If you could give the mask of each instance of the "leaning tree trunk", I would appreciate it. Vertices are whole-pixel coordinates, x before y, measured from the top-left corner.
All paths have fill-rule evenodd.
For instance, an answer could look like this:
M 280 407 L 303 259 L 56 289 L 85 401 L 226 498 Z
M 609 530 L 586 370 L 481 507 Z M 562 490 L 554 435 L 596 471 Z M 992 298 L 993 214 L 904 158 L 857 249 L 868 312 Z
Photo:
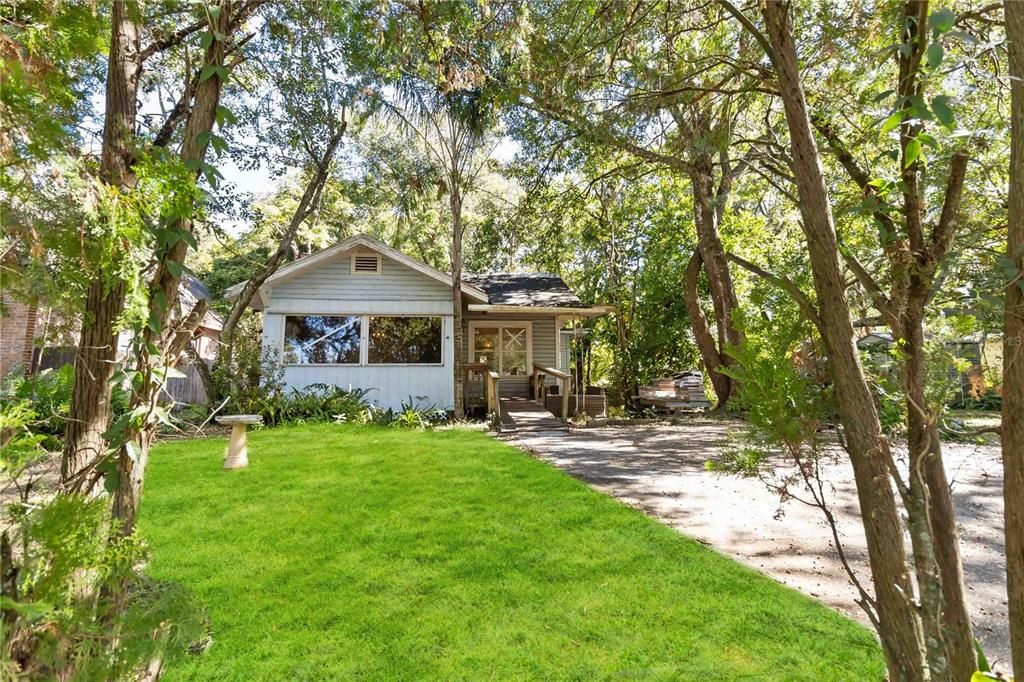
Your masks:
M 698 284 L 699 276 L 703 262 L 700 249 L 696 248 L 693 252 L 687 266 L 684 277 L 683 296 L 697 347 L 703 364 L 708 373 L 716 397 L 718 409 L 724 407 L 732 394 L 732 379 L 718 370 L 724 365 L 714 336 L 712 333 L 699 298 Z
M 813 280 L 819 303 L 823 337 L 828 351 L 842 425 L 854 471 L 879 615 L 879 630 L 891 680 L 926 680 L 920 622 L 912 600 L 913 590 L 905 555 L 899 513 L 889 476 L 893 462 L 856 349 L 843 272 L 840 267 L 838 245 L 818 150 L 812 134 L 787 4 L 774 1 L 761 6 L 790 134 L 793 157 L 792 165 L 799 195 L 802 226 L 807 238 Z
M 716 371 L 718 367 L 732 365 L 733 361 L 727 350 L 729 346 L 738 345 L 742 340 L 742 334 L 736 327 L 731 315 L 739 306 L 728 264 L 727 257 L 718 232 L 715 189 L 713 179 L 713 165 L 710 157 L 705 155 L 694 160 L 691 175 L 691 188 L 694 204 L 694 221 L 698 239 L 698 249 L 708 281 L 717 329 L 717 339 L 716 346 L 717 364 L 709 366 L 706 361 L 716 359 L 702 348 L 702 339 L 697 341 L 705 367 L 711 377 L 718 401 L 717 409 L 724 408 L 729 398 L 738 391 L 738 383 Z M 687 306 L 690 313 L 695 337 L 703 335 L 700 319 L 694 319 L 692 307 L 689 301 Z M 696 289 L 688 281 L 685 293 L 689 298 Z M 727 389 L 726 393 L 720 393 L 720 388 Z M 702 326 L 707 327 L 706 317 Z M 691 274 L 688 267 L 687 276 Z M 719 377 L 716 384 L 715 375 Z
M 1005 0 L 1004 6 L 1009 52 L 1009 69 L 1011 88 L 1011 139 L 1007 255 L 1013 262 L 1015 274 L 1006 291 L 1004 322 L 1003 398 L 1002 407 L 1002 449 L 1005 472 L 1004 479 L 1005 533 L 1010 633 L 1013 668 L 1018 679 L 1024 676 L 1024 4 L 1016 0 Z
M 91 282 L 87 293 L 75 366 L 75 376 L 61 464 L 61 484 L 68 488 L 81 484 L 83 472 L 104 456 L 106 445 L 103 435 L 111 424 L 111 380 L 116 366 L 117 340 L 116 323 L 123 310 L 126 291 L 126 283 L 117 275 L 107 276 L 100 270 Z M 105 114 L 101 155 L 101 173 L 105 183 L 121 190 L 129 190 L 136 182 L 131 169 L 135 150 L 134 135 L 136 121 L 138 80 L 141 69 L 140 42 L 140 27 L 137 22 L 138 7 L 127 1 L 113 3 L 111 21 L 111 44 L 108 62 Z
M 225 318 L 219 337 L 218 354 L 215 364 L 217 370 L 224 368 L 230 371 L 232 366 L 235 332 L 242 316 L 261 286 L 280 268 L 291 249 L 300 226 L 315 211 L 328 177 L 331 164 L 347 128 L 347 121 L 343 121 L 328 141 L 320 159 L 314 159 L 315 165 L 314 172 L 307 184 L 287 228 L 282 234 L 276 251 L 256 274 L 246 282 L 241 291 L 235 299 L 229 312 Z M 220 377 L 225 372 L 216 370 L 211 380 L 217 395 L 209 394 L 209 400 L 214 401 L 224 397 L 225 389 L 212 380 Z

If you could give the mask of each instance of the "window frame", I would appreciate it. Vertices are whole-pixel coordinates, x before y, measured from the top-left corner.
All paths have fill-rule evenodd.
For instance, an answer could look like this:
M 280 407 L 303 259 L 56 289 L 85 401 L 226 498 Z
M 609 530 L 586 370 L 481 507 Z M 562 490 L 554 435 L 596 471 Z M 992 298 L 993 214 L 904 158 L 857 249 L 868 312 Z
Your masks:
M 344 368 L 407 367 L 442 367 L 446 365 L 445 356 L 449 341 L 446 331 L 446 315 L 413 313 L 355 313 L 333 312 L 304 312 L 300 313 L 281 313 L 280 340 L 278 347 L 280 363 L 283 367 L 339 367 Z M 360 317 L 359 361 L 355 363 L 289 363 L 284 361 L 285 353 L 287 317 L 308 317 Z M 439 318 L 441 322 L 441 361 L 437 363 L 369 363 L 369 326 L 371 317 L 402 317 Z
M 353 367 L 362 365 L 364 357 L 364 343 L 366 336 L 366 316 L 348 313 L 302 313 L 292 314 L 286 313 L 281 315 L 281 334 L 279 348 L 279 356 L 281 365 L 285 367 Z M 359 349 L 359 358 L 357 362 L 341 363 L 293 363 L 284 361 L 287 350 L 287 321 L 289 317 L 301 318 L 306 317 L 340 317 L 359 318 L 360 322 Z
M 528 380 L 533 371 L 532 332 L 533 324 L 531 320 L 524 320 L 520 321 L 507 319 L 499 320 L 474 319 L 469 321 L 468 326 L 467 353 L 467 361 L 475 364 L 476 352 L 475 341 L 477 328 L 498 328 L 498 348 L 496 349 L 498 360 L 500 379 L 519 379 Z M 526 373 L 522 375 L 510 375 L 503 373 L 504 366 L 501 342 L 505 328 L 526 329 Z
M 365 331 L 361 339 L 361 360 L 365 360 L 364 365 L 370 367 L 437 367 L 444 366 L 445 350 L 445 315 L 401 314 L 389 313 L 387 314 L 370 314 L 364 315 Z M 439 318 L 441 323 L 440 330 L 441 341 L 440 350 L 440 362 L 436 363 L 369 363 L 369 348 L 370 318 Z

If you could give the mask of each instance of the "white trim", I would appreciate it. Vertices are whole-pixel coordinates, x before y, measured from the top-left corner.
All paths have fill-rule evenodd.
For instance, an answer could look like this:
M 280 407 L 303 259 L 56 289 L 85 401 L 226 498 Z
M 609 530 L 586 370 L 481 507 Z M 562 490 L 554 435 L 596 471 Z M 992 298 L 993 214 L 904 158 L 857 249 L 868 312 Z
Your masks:
M 475 329 L 482 327 L 491 327 L 498 328 L 498 340 L 499 346 L 496 350 L 499 360 L 499 370 L 501 363 L 501 351 L 502 329 L 507 328 L 525 328 L 527 336 L 526 341 L 526 372 L 522 375 L 507 375 L 499 372 L 500 378 L 528 379 L 532 371 L 533 359 L 532 346 L 533 332 L 533 322 L 528 320 L 523 321 L 513 320 L 472 320 L 468 321 L 467 342 L 467 362 L 474 363 L 475 345 Z
M 451 286 L 452 278 L 450 274 L 445 273 L 382 243 L 363 233 L 348 238 L 333 246 L 285 265 L 267 279 L 263 286 L 268 287 L 275 283 L 288 280 L 307 270 L 317 267 L 345 251 L 360 246 L 364 247 L 388 257 L 438 281 Z M 482 290 L 463 281 L 461 288 L 464 293 L 473 298 L 485 302 L 489 300 L 487 294 Z M 230 300 L 235 298 L 244 286 L 245 281 L 228 288 L 223 296 Z
M 556 315 L 554 319 L 555 353 L 555 368 L 564 371 L 568 371 L 568 369 L 561 366 L 561 328 L 566 316 L 562 315 Z
M 614 306 L 569 307 L 551 306 L 523 306 L 509 305 L 475 304 L 471 303 L 466 306 L 469 312 L 477 312 L 511 314 L 554 314 L 572 317 L 587 317 L 606 314 L 614 311 Z
M 390 313 L 384 314 L 329 313 L 313 312 L 290 313 L 279 313 L 281 320 L 280 324 L 279 363 L 282 367 L 364 367 L 442 367 L 446 365 L 445 354 L 449 342 L 445 333 L 446 322 L 444 318 L 451 318 L 451 315 Z M 284 363 L 286 338 L 286 317 L 306 317 L 308 316 L 351 317 L 360 317 L 360 338 L 359 361 L 355 363 Z M 441 363 L 372 363 L 368 361 L 369 347 L 369 321 L 370 317 L 416 317 L 437 318 L 441 319 Z

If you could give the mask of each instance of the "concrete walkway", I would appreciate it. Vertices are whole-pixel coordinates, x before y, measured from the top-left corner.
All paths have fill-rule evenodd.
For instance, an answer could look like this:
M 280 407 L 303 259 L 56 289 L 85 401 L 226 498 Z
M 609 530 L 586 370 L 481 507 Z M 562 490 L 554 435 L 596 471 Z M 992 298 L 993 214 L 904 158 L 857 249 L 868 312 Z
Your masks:
M 578 429 L 565 433 L 518 433 L 507 439 L 598 489 L 641 509 L 665 523 L 866 624 L 866 618 L 854 601 L 856 594 L 836 555 L 832 538 L 820 510 L 792 500 L 783 503 L 762 481 L 717 474 L 706 470 L 704 462 L 715 457 L 742 425 L 738 422 L 699 418 L 680 426 L 656 425 Z M 998 447 L 952 444 L 944 446 L 947 470 L 952 480 L 973 622 L 990 660 L 1008 668 L 1009 655 L 1003 535 L 1002 468 Z M 839 523 L 843 545 L 861 580 L 870 588 L 864 539 L 850 466 L 843 458 L 822 468 L 824 477 L 834 488 L 827 491 Z

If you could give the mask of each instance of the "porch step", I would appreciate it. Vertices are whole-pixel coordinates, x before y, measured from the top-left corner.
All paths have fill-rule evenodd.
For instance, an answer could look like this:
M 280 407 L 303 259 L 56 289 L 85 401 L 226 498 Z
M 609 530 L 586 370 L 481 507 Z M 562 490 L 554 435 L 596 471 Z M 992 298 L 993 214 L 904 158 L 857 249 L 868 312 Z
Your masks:
M 539 402 L 523 398 L 501 398 L 499 404 L 500 426 L 501 433 L 549 431 L 567 432 L 567 426 Z

